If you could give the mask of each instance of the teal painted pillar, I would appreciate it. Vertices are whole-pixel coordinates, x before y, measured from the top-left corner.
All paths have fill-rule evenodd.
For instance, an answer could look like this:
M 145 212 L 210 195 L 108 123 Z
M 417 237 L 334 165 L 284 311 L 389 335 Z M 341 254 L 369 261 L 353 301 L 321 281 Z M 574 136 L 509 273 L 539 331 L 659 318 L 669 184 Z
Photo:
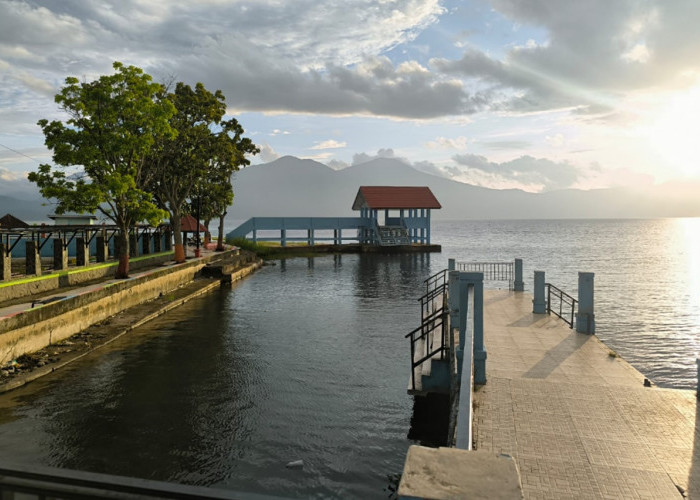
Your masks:
M 9 281 L 11 278 L 11 255 L 8 251 L 8 246 L 5 244 L 0 242 L 0 281 Z
M 257 230 L 253 229 L 253 243 L 257 243 Z
M 286 229 L 281 229 L 280 232 L 281 233 L 280 237 L 281 241 L 281 245 L 282 247 L 286 247 L 287 242 L 286 235 Z
M 448 271 L 454 271 L 456 268 L 456 262 L 454 258 L 449 258 L 448 261 Z
M 474 384 L 486 384 L 486 364 L 487 354 L 484 343 L 483 312 L 483 273 L 462 273 L 472 276 L 474 291 L 473 307 L 474 309 L 473 317 L 474 323 Z
M 594 297 L 594 273 L 588 272 L 579 272 L 578 287 L 578 310 L 576 314 L 576 331 L 580 333 L 595 334 Z
M 516 258 L 514 264 L 515 277 L 514 278 L 514 291 L 518 291 L 520 292 L 524 291 L 523 270 L 523 264 L 522 259 Z
M 545 289 L 545 271 L 534 271 L 534 288 L 533 309 L 533 313 L 538 314 L 546 314 Z
M 431 243 L 430 224 L 430 217 L 431 209 L 427 209 L 427 221 L 426 234 L 427 244 L 430 245 Z

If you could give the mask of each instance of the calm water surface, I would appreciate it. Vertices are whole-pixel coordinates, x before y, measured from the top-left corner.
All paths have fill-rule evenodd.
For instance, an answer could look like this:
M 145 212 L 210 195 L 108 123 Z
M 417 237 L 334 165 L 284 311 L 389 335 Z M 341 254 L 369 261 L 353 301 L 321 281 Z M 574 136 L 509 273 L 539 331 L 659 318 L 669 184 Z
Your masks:
M 417 300 L 423 278 L 445 267 L 449 257 L 470 261 L 524 259 L 526 286 L 531 291 L 533 270 L 545 270 L 547 280 L 576 295 L 577 271 L 595 271 L 597 335 L 660 386 L 693 387 L 696 379 L 695 354 L 700 348 L 700 219 L 635 221 L 435 221 L 433 240 L 444 245 L 442 254 L 419 256 L 370 256 L 354 255 L 290 260 L 264 269 L 231 289 L 209 294 L 50 377 L 0 398 L 0 459 L 149 478 L 294 497 L 387 498 L 387 475 L 400 472 L 408 445 L 412 400 L 406 395 L 408 348 L 403 335 L 418 324 Z M 304 470 L 285 469 L 286 462 L 304 460 Z

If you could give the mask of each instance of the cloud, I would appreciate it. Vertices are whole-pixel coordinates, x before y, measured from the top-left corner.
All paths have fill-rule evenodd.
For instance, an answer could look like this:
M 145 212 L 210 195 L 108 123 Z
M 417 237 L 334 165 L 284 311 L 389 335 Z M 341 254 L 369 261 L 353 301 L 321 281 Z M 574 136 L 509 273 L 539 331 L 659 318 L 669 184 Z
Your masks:
M 332 139 L 320 142 L 308 149 L 314 150 L 337 149 L 341 148 L 345 148 L 348 144 L 344 141 L 340 142 Z
M 488 149 L 493 150 L 518 150 L 527 149 L 531 146 L 531 142 L 525 141 L 512 140 L 510 141 L 483 141 L 479 142 L 480 145 Z
M 454 161 L 468 170 L 507 182 L 516 183 L 531 190 L 546 191 L 572 187 L 579 179 L 579 173 L 577 168 L 568 162 L 556 162 L 543 158 L 537 158 L 527 155 L 502 163 L 492 162 L 483 156 L 473 154 L 453 155 Z
M 460 136 L 455 138 L 438 137 L 431 141 L 429 141 L 424 145 L 429 149 L 452 149 L 463 150 L 467 148 L 468 138 L 464 136 Z
M 273 129 L 269 134 L 271 136 L 285 135 L 289 135 L 292 133 L 291 132 L 284 130 L 277 129 Z
M 341 170 L 348 167 L 350 165 L 349 164 L 343 161 L 335 159 L 333 159 L 326 163 L 326 165 L 330 168 L 334 170 Z
M 700 32 L 689 19 L 697 19 L 700 15 L 700 3 L 693 0 L 682 0 L 671 2 L 625 2 L 562 0 L 553 8 L 547 0 L 491 0 L 494 9 L 518 24 L 537 27 L 546 31 L 546 41 L 542 43 L 533 42 L 511 48 L 500 61 L 473 47 L 467 48 L 460 60 L 434 59 L 430 64 L 435 70 L 477 82 L 502 92 L 502 99 L 496 103 L 501 109 L 520 112 L 575 107 L 588 108 L 591 113 L 614 109 L 619 93 L 672 84 L 683 72 L 700 70 L 700 61 L 691 55 L 700 51 Z
M 258 144 L 259 149 L 260 147 L 260 152 L 257 156 L 261 163 L 267 163 L 276 160 L 282 156 L 276 152 L 268 143 L 264 143 L 262 144 Z
M 393 149 L 389 148 L 384 148 L 377 151 L 376 155 L 370 155 L 363 152 L 354 154 L 353 156 L 352 165 L 356 165 L 368 162 L 369 161 L 380 158 L 393 158 L 401 160 L 408 164 L 411 162 L 406 159 L 396 156 Z

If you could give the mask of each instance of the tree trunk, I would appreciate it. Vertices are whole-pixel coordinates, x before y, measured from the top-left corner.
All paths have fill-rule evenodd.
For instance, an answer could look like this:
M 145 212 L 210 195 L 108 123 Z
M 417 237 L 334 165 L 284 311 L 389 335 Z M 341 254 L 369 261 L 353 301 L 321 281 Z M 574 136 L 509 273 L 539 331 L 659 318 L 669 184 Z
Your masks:
M 225 249 L 224 244 L 224 237 L 225 239 L 224 230 L 224 224 L 226 212 L 222 213 L 219 218 L 218 236 L 218 240 L 216 248 L 216 251 L 222 251 Z
M 211 242 L 211 234 L 209 228 L 209 224 L 210 226 L 211 219 L 205 219 L 203 223 L 205 227 L 205 228 L 204 244 L 206 248 L 206 245 Z
M 117 258 L 119 263 L 116 271 L 115 278 L 120 279 L 125 279 L 129 277 L 129 234 L 129 227 L 120 227 L 119 232 L 116 236 L 118 239 L 118 253 Z
M 181 227 L 181 217 L 179 213 L 171 213 L 170 221 L 173 232 L 175 245 L 175 262 L 181 263 L 185 262 L 186 258 L 186 254 L 185 247 L 183 243 L 183 239 Z

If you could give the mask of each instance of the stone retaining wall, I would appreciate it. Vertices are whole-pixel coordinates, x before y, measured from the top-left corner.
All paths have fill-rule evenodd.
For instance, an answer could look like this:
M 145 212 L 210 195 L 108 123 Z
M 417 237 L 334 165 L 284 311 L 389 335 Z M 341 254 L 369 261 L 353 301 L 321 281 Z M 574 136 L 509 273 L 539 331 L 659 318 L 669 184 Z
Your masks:
M 30 277 L 0 284 L 0 303 L 9 300 L 47 292 L 66 286 L 73 286 L 99 279 L 113 276 L 117 266 L 117 261 L 105 264 L 95 265 L 83 268 L 77 268 L 36 277 Z M 135 271 L 174 260 L 172 251 L 130 261 L 130 271 Z
M 112 283 L 93 291 L 54 302 L 21 313 L 0 322 L 0 365 L 25 353 L 33 352 L 53 343 L 63 340 L 130 307 L 156 298 L 194 279 L 195 275 L 209 262 L 217 261 L 230 256 L 232 252 L 223 252 L 206 258 L 158 270 L 141 277 Z

